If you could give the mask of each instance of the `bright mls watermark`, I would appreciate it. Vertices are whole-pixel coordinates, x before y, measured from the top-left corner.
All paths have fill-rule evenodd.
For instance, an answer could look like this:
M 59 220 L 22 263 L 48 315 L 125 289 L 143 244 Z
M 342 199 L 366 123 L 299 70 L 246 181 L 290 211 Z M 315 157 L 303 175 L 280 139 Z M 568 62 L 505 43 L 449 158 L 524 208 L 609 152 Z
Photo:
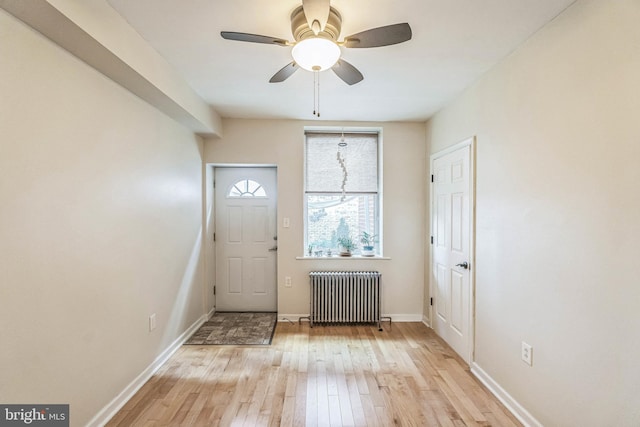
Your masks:
M 36 405 L 30 404 L 19 405 L 17 404 L 0 404 L 0 427 L 11 426 L 28 426 L 51 427 L 69 427 L 69 404 Z

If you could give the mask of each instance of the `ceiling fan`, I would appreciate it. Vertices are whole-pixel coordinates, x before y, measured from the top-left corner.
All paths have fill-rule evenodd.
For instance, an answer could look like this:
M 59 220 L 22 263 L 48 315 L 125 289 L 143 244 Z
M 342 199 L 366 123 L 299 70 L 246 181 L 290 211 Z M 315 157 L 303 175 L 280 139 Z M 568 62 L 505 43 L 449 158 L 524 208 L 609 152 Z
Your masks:
M 342 17 L 336 9 L 330 6 L 330 0 L 302 0 L 302 6 L 297 7 L 291 14 L 291 26 L 294 42 L 275 37 L 238 32 L 222 31 L 221 35 L 224 39 L 255 43 L 272 44 L 284 47 L 292 46 L 293 61 L 288 64 L 272 76 L 269 82 L 274 83 L 282 82 L 291 76 L 299 67 L 310 71 L 319 72 L 331 68 L 339 78 L 349 85 L 355 84 L 363 80 L 363 75 L 357 68 L 341 58 L 341 47 L 350 48 L 366 48 L 386 46 L 400 43 L 410 40 L 412 36 L 411 28 L 407 22 L 374 28 L 345 37 L 342 41 L 338 41 L 341 31 Z

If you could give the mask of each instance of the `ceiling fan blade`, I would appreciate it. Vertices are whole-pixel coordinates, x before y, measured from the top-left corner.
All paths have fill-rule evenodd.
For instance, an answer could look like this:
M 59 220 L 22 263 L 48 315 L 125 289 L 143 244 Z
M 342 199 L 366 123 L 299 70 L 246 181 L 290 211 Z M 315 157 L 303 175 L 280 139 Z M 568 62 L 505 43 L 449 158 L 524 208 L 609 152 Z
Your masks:
M 401 43 L 410 40 L 412 36 L 412 30 L 408 23 L 400 23 L 371 29 L 349 36 L 344 39 L 343 45 L 348 48 L 365 48 L 386 46 Z
M 311 28 L 315 35 L 324 30 L 326 24 L 330 13 L 330 0 L 302 0 L 303 10 L 309 26 Z
M 286 40 L 282 39 L 268 36 L 237 32 L 222 31 L 221 36 L 225 39 L 229 40 L 233 40 L 245 42 L 259 43 L 268 44 L 274 44 L 282 46 L 286 46 L 290 43 Z
M 363 80 L 363 76 L 358 69 L 349 63 L 341 59 L 340 58 L 332 68 L 336 75 L 346 83 L 349 85 L 353 85 Z
M 295 62 L 291 62 L 274 74 L 269 81 L 271 83 L 277 83 L 282 82 L 291 76 L 299 67 Z

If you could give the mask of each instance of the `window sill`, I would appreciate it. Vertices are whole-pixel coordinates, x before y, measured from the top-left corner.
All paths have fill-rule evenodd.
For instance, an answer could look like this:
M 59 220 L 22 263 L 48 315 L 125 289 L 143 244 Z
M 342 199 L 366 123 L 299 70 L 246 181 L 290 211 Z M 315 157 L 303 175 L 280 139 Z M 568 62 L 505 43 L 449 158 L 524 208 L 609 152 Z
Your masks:
M 306 256 L 296 257 L 296 260 L 391 260 L 391 257 L 375 256 L 361 256 L 357 255 L 349 256 L 344 256 L 334 255 L 332 256 Z

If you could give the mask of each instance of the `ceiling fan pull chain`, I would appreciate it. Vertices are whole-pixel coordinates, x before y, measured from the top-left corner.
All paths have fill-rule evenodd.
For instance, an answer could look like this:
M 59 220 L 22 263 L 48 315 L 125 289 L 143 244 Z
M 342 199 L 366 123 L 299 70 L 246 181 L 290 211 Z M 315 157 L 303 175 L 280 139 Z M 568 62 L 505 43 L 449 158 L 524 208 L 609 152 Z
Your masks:
M 315 117 L 316 113 L 316 82 L 317 74 L 314 70 L 313 75 L 313 114 Z
M 313 115 L 317 117 L 320 117 L 320 97 L 319 93 L 320 79 L 319 71 L 318 70 L 314 70 L 313 72 L 314 78 L 313 86 L 314 94 L 313 98 L 314 102 L 314 106 Z

